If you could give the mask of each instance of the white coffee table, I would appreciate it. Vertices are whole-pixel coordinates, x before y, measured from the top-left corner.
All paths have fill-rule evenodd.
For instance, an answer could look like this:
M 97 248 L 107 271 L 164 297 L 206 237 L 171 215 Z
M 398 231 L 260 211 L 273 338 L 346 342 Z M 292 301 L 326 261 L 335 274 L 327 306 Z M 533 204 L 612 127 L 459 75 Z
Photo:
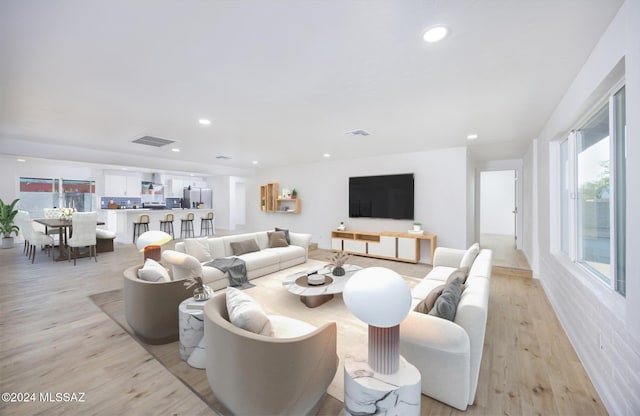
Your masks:
M 289 292 L 300 296 L 300 301 L 310 308 L 315 308 L 327 302 L 333 298 L 335 294 L 343 292 L 346 281 L 363 267 L 353 265 L 343 265 L 346 273 L 342 276 L 334 276 L 331 272 L 329 267 L 325 267 L 307 270 L 292 274 L 284 278 L 283 284 Z M 325 275 L 325 283 L 321 285 L 310 285 L 307 281 L 306 275 L 318 269 L 318 274 Z

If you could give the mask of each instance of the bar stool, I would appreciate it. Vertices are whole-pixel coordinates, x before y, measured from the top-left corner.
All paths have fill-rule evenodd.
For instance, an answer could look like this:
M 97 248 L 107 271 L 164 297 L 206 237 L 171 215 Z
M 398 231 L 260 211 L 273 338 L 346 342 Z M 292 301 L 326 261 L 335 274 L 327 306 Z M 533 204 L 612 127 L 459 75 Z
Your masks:
M 200 236 L 204 235 L 209 236 L 210 231 L 212 236 L 215 236 L 215 232 L 213 222 L 214 216 L 214 212 L 210 210 L 205 217 L 201 217 L 201 223 Z
M 173 240 L 174 238 L 175 240 L 173 223 L 174 219 L 174 215 L 171 213 L 167 213 L 163 219 L 160 219 L 160 230 L 168 233 L 170 232 L 172 236 Z
M 185 233 L 187 238 L 191 235 L 191 237 L 195 237 L 193 225 L 194 215 L 193 213 L 188 213 L 186 216 L 181 219 L 181 231 L 180 238 L 182 238 Z
M 133 242 L 135 245 L 136 238 L 140 236 L 143 232 L 148 231 L 149 231 L 149 215 L 145 214 L 141 214 L 140 216 L 139 214 L 138 220 L 133 223 L 134 227 L 133 230 Z

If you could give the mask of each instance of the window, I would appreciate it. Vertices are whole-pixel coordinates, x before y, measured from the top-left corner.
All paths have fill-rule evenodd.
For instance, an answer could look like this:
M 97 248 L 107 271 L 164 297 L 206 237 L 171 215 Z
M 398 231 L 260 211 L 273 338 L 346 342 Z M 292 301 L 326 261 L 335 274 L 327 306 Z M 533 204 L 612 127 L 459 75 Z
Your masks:
M 95 194 L 95 181 L 89 180 L 76 180 L 45 178 L 36 178 L 20 177 L 20 192 L 21 208 L 28 211 L 32 218 L 42 218 L 44 215 L 44 208 L 61 207 L 71 207 L 75 208 L 79 211 L 93 211 L 93 197 Z
M 625 294 L 626 228 L 625 196 L 626 192 L 626 151 L 625 134 L 626 124 L 625 101 L 625 90 L 623 86 L 608 99 L 587 121 L 583 123 L 565 140 L 560 143 L 559 149 L 560 167 L 560 193 L 559 197 L 560 217 L 560 250 L 597 277 L 623 295 Z

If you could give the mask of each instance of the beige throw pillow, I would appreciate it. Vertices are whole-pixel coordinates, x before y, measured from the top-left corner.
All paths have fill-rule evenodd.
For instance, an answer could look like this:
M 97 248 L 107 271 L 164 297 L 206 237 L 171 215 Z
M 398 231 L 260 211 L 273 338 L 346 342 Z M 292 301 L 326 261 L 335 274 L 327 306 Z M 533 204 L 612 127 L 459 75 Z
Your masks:
M 462 258 L 459 266 L 460 269 L 465 271 L 465 274 L 468 275 L 470 269 L 475 259 L 479 253 L 480 248 L 478 243 L 476 243 L 469 247 L 469 248 L 465 253 Z
M 276 231 L 274 232 L 268 232 L 269 246 L 270 248 L 281 247 L 288 247 L 289 245 L 286 239 L 284 231 Z
M 447 284 L 443 284 L 432 289 L 430 293 L 419 303 L 418 303 L 414 309 L 414 311 L 426 314 L 432 309 L 437 299 L 442 293 Z
M 255 300 L 245 293 L 238 289 L 229 286 L 226 290 L 226 300 L 229 318 L 230 322 L 234 325 L 245 330 L 258 334 L 269 336 L 274 336 L 273 327 L 268 317 L 262 308 Z
M 234 255 L 237 256 L 248 253 L 252 252 L 261 251 L 255 239 L 249 239 L 247 240 L 243 240 L 234 242 L 230 242 L 230 246 Z
M 159 263 L 152 259 L 147 259 L 144 264 L 142 268 L 138 270 L 138 277 L 139 279 L 151 282 L 167 282 L 171 281 L 168 271 Z
M 208 237 L 202 238 L 189 238 L 184 240 L 185 248 L 185 252 L 190 255 L 196 258 L 200 263 L 212 261 L 213 259 L 210 253 L 209 248 Z

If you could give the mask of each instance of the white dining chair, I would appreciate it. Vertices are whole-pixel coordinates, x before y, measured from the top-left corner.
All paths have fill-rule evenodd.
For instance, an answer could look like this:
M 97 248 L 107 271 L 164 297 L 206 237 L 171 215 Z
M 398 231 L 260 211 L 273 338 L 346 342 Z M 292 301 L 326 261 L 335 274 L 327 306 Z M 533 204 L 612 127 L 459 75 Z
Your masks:
M 67 244 L 69 248 L 68 255 L 68 261 L 73 250 L 74 265 L 75 267 L 80 247 L 89 247 L 89 257 L 93 256 L 97 263 L 96 246 L 96 234 L 97 212 L 75 212 L 72 216 L 72 235 L 68 239 Z
M 44 219 L 59 219 L 61 215 L 60 208 L 44 208 Z M 53 236 L 58 236 L 59 244 L 62 240 L 61 235 L 61 228 L 46 228 L 45 230 L 46 234 Z
M 50 250 L 54 243 L 53 238 L 43 232 L 35 230 L 29 214 L 27 211 L 19 211 L 16 217 L 18 217 L 20 225 L 18 226 L 22 229 L 26 244 L 28 247 L 27 253 L 33 265 L 37 251 L 36 248 L 39 246 L 44 247 L 48 255 L 50 255 Z

